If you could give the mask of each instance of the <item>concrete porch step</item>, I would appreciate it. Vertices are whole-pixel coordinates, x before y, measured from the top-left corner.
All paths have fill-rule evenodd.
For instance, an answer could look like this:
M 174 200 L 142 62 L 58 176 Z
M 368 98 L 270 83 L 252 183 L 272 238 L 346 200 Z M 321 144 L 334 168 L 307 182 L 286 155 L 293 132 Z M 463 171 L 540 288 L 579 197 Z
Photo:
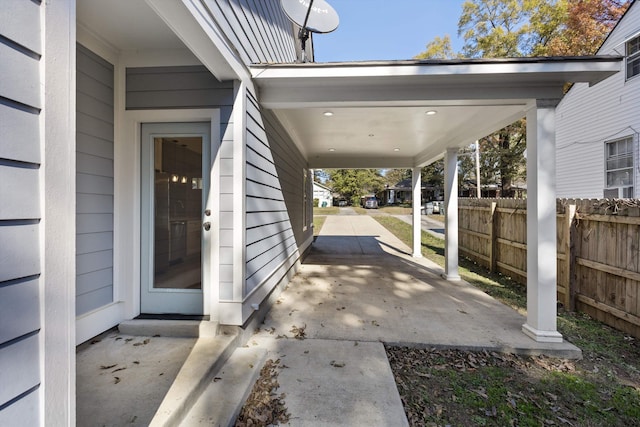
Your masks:
M 200 336 L 179 372 L 151 421 L 150 426 L 178 426 L 213 380 L 229 358 L 240 345 L 240 328 L 226 327 L 221 329 L 219 335 L 213 337 L 205 336 Z
M 180 426 L 187 427 L 199 425 L 210 425 L 223 427 L 233 426 L 251 390 L 259 375 L 267 356 L 267 350 L 258 348 L 238 348 L 216 374 L 215 380 L 210 382 L 198 400 L 182 420 Z
M 218 322 L 202 320 L 171 320 L 149 319 L 133 319 L 121 322 L 118 326 L 120 333 L 135 336 L 154 336 L 173 337 L 194 338 L 205 337 L 212 338 L 220 334 L 220 328 Z

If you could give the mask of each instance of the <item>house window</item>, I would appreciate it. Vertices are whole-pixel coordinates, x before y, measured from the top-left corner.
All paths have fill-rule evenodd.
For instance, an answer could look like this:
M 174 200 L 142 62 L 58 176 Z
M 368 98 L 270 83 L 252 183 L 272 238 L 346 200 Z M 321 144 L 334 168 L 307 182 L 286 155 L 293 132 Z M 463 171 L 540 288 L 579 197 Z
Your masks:
M 626 78 L 629 79 L 636 76 L 640 74 L 640 36 L 638 36 L 626 42 L 626 52 L 627 56 L 626 61 L 627 65 Z
M 606 151 L 606 188 L 604 192 L 604 197 L 621 198 L 631 198 L 635 196 L 633 191 L 634 181 L 633 173 L 634 167 L 634 146 L 632 137 L 625 138 L 605 143 Z

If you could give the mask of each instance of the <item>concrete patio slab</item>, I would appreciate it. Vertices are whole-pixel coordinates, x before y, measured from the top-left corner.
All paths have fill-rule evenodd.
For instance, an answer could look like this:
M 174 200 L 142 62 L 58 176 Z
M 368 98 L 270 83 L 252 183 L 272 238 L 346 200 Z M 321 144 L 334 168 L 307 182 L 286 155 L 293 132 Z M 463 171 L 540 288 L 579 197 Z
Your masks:
M 195 344 L 196 340 L 191 338 L 173 338 L 146 336 L 132 336 L 120 334 L 117 330 L 111 330 L 78 347 L 76 358 L 76 423 L 77 427 L 110 426 L 148 426 Z
M 538 343 L 521 332 L 524 316 L 464 282 L 448 282 L 441 278 L 442 268 L 427 260 L 412 258 L 408 247 L 368 215 L 328 216 L 321 233 L 299 271 L 268 314 L 259 331 L 250 338 L 247 347 L 233 353 L 226 364 L 215 368 L 215 372 L 233 372 L 265 358 L 281 359 L 278 393 L 286 393 L 285 402 L 291 415 L 290 426 L 342 425 L 357 426 L 397 426 L 408 425 L 384 349 L 384 344 L 431 348 L 484 349 L 525 354 L 543 354 L 578 359 L 582 352 L 570 343 Z M 247 394 L 251 377 L 229 378 L 224 387 L 211 386 L 213 354 L 200 338 L 200 345 L 182 338 L 134 337 L 130 339 L 113 332 L 92 348 L 88 344 L 78 352 L 78 425 L 174 425 L 180 422 L 228 425 Z M 120 376 L 122 385 L 131 387 L 138 399 L 130 398 L 114 382 L 115 366 L 109 370 L 99 367 L 111 364 L 127 367 Z M 143 366 L 157 365 L 157 369 L 144 374 L 139 387 L 132 385 L 138 381 L 124 376 L 135 374 L 139 364 L 129 366 L 135 359 Z M 232 395 L 233 404 L 216 409 L 208 401 L 223 400 Z M 189 416 L 187 411 L 198 399 L 197 393 L 185 394 L 182 389 L 205 391 Z M 295 329 L 304 331 L 305 340 L 294 339 Z M 86 369 L 95 377 L 90 385 L 83 373 Z M 131 357 L 139 349 L 147 354 Z M 134 348 L 132 343 L 149 341 Z M 110 396 L 105 401 L 97 396 Z
M 279 393 L 285 393 L 286 406 L 291 416 L 288 425 L 297 427 L 340 426 L 365 427 L 374 426 L 408 426 L 407 420 L 382 343 L 332 340 L 306 339 L 277 339 L 261 336 L 250 341 L 250 345 L 269 350 L 269 358 L 281 360 L 281 365 L 285 366 L 280 372 L 277 379 L 280 385 Z

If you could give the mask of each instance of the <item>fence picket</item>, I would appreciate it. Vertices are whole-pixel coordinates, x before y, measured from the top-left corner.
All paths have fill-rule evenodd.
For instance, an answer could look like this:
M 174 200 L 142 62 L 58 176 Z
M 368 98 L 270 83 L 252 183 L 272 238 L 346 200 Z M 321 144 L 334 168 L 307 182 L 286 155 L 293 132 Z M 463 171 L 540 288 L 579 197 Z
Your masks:
M 557 223 L 558 299 L 567 310 L 581 310 L 608 324 L 640 339 L 640 223 L 640 209 L 632 204 L 605 200 L 582 200 L 564 199 L 557 202 Z M 459 199 L 460 252 L 469 258 L 490 269 L 510 276 L 526 286 L 526 200 L 510 199 Z

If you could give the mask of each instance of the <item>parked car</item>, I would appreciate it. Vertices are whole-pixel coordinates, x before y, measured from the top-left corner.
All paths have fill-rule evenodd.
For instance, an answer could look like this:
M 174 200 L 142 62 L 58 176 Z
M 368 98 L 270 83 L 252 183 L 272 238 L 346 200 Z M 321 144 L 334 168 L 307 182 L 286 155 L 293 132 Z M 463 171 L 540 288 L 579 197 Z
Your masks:
M 378 202 L 377 198 L 373 197 L 367 197 L 365 198 L 364 207 L 366 209 L 378 209 Z

